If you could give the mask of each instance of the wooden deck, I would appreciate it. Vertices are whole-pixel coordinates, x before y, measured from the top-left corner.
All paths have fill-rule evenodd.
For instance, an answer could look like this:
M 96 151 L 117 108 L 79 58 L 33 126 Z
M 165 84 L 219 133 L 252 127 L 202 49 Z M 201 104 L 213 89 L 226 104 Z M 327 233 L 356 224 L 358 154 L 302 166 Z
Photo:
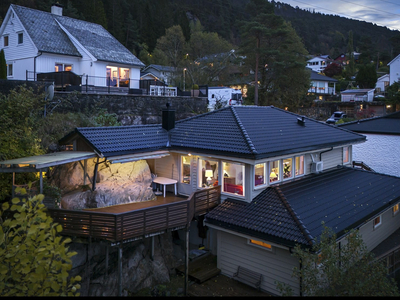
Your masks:
M 203 215 L 211 210 L 220 203 L 220 186 L 201 190 L 192 193 L 189 197 L 176 196 L 168 193 L 167 197 L 157 196 L 156 200 L 117 205 L 101 208 L 79 210 L 71 210 L 48 208 L 48 212 L 55 222 L 63 226 L 62 235 L 82 237 L 89 237 L 114 242 L 121 242 L 150 236 L 163 233 L 167 230 L 176 230 L 184 228 L 189 225 L 192 220 L 195 216 Z

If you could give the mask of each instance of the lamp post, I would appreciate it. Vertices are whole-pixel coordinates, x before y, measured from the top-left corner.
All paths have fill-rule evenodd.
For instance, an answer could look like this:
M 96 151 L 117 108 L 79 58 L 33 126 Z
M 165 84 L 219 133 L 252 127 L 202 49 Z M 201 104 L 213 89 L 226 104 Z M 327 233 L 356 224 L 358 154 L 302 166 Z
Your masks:
M 185 74 L 186 68 L 184 68 L 183 71 L 183 91 L 185 91 Z

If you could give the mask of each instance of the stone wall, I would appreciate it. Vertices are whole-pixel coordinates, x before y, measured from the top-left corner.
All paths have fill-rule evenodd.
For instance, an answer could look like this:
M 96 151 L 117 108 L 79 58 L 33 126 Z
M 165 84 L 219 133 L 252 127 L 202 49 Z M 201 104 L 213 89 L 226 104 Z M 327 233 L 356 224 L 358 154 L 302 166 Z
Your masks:
M 56 92 L 52 102 L 51 106 L 55 107 L 53 111 L 62 113 L 75 112 L 87 112 L 95 109 L 102 108 L 106 109 L 109 113 L 114 113 L 118 115 L 118 121 L 123 125 L 133 125 L 158 124 L 162 122 L 162 110 L 166 107 L 166 103 L 170 103 L 170 108 L 176 111 L 175 120 L 184 119 L 202 113 L 207 112 L 207 98 L 185 97 L 173 97 L 138 95 L 122 94 L 82 94 L 78 92 L 66 93 L 68 92 Z

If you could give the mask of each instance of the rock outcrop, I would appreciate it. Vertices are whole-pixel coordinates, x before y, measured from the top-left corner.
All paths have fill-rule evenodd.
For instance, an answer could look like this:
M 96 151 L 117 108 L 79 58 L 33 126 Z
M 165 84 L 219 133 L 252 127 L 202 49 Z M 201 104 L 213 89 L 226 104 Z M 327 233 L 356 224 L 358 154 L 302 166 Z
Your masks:
M 150 169 L 146 161 L 143 160 L 121 164 L 99 163 L 98 168 L 96 182 L 96 188 L 93 192 L 91 189 L 94 175 L 95 160 L 91 159 L 87 161 L 86 185 L 84 185 L 84 166 L 83 162 L 74 162 L 55 167 L 50 176 L 50 183 L 58 187 L 64 192 L 61 201 L 61 208 L 68 209 L 77 209 L 106 207 L 107 206 L 127 203 L 154 200 L 155 196 L 152 187 L 152 181 Z

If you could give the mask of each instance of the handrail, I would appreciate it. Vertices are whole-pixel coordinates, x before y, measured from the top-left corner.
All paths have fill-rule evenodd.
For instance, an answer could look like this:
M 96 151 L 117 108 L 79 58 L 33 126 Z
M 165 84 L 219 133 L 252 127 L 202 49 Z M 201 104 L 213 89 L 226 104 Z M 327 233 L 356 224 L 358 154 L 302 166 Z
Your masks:
M 90 237 L 108 240 L 116 242 L 159 233 L 168 229 L 176 230 L 187 226 L 192 220 L 196 216 L 204 214 L 208 212 L 220 203 L 220 194 L 221 186 L 210 188 L 193 192 L 188 199 L 177 202 L 149 207 L 121 213 L 109 213 L 92 210 L 81 211 L 61 209 L 48 208 L 49 213 L 53 219 L 53 221 L 62 225 L 63 229 L 62 234 L 67 235 L 86 237 Z

